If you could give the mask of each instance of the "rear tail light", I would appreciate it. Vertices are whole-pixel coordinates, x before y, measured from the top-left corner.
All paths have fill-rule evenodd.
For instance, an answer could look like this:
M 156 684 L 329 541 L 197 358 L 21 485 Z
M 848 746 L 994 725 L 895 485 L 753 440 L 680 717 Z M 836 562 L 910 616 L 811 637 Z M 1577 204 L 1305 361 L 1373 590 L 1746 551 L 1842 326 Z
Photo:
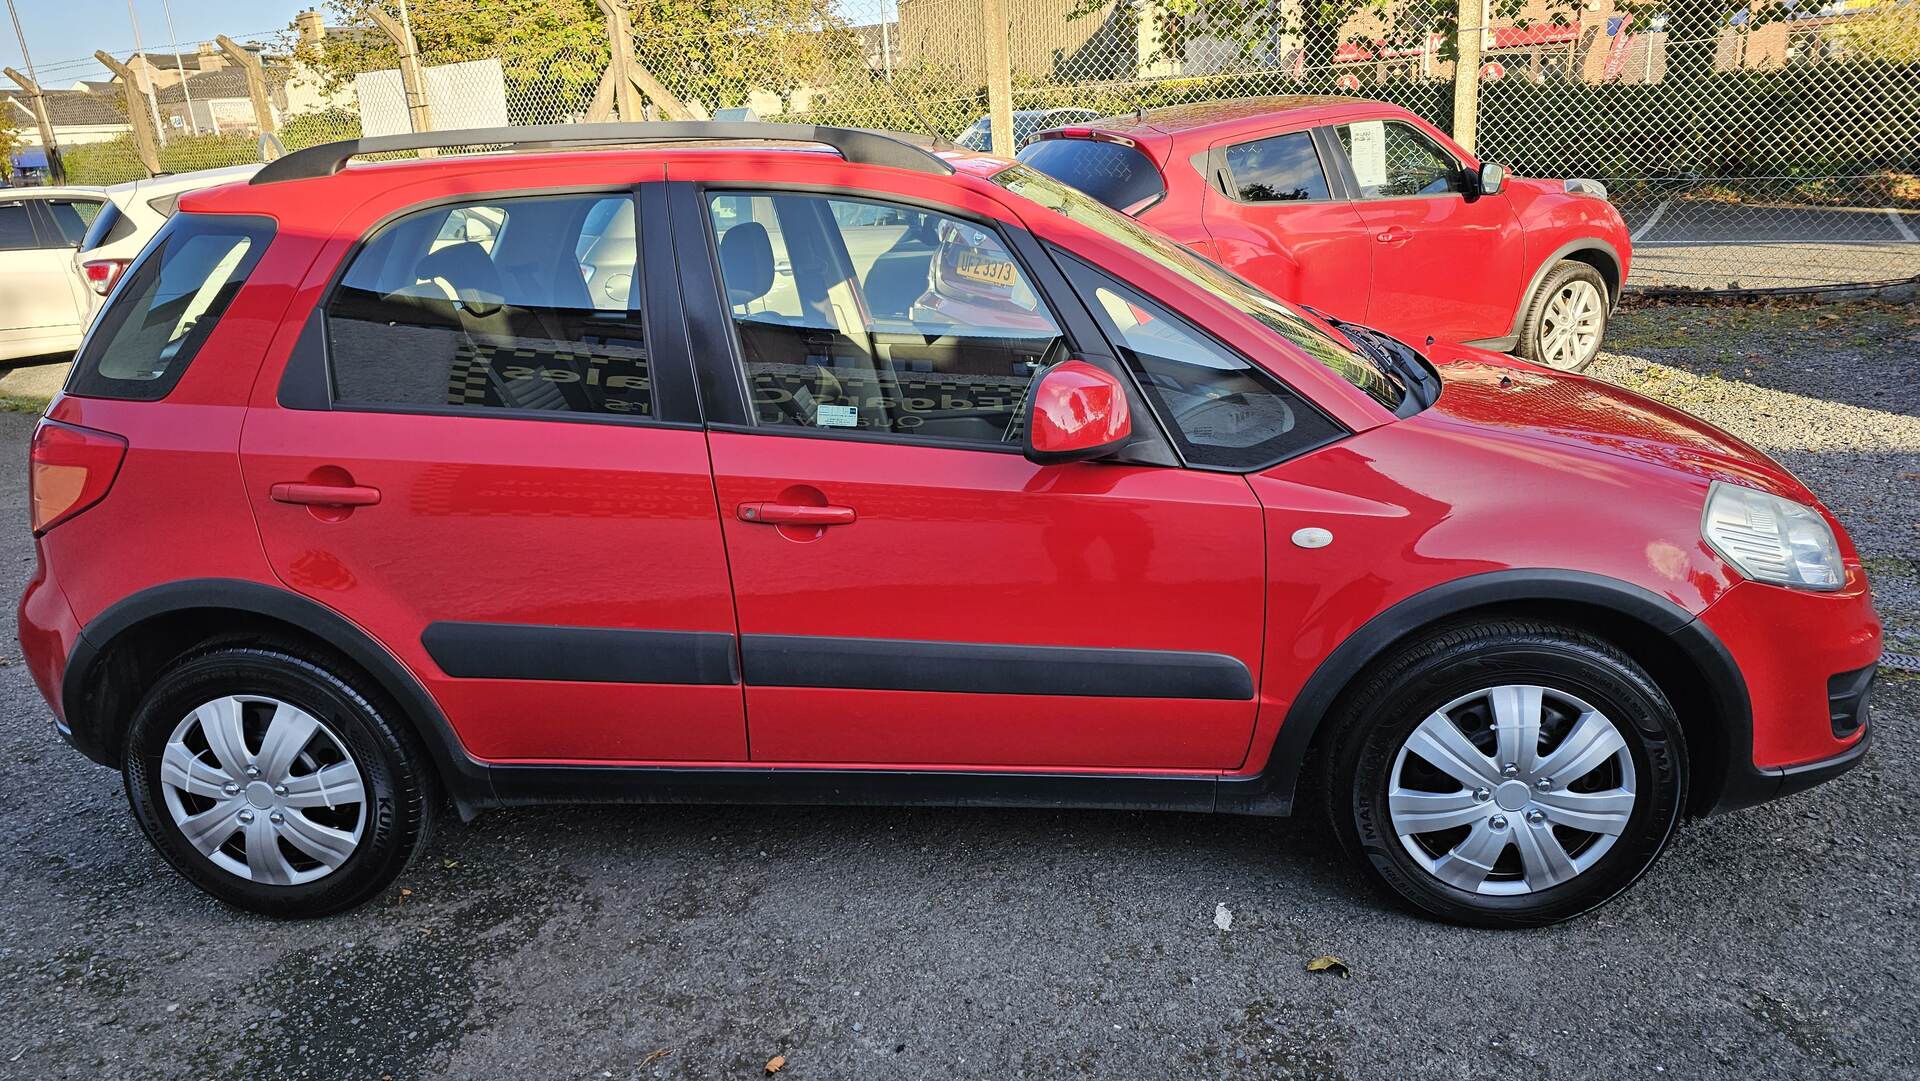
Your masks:
M 99 502 L 109 491 L 127 451 L 127 440 L 113 434 L 43 419 L 34 432 L 30 455 L 30 483 L 33 532 L 38 535 Z
M 96 294 L 104 297 L 109 294 L 129 264 L 127 259 L 103 259 L 84 262 L 81 268 L 88 285 Z

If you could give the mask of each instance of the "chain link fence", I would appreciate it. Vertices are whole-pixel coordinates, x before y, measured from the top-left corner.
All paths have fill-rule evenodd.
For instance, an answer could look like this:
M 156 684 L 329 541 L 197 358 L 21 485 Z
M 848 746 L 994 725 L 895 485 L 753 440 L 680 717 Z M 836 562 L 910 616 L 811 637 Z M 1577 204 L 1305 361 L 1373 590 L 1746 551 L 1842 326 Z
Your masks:
M 1920 264 L 1920 0 L 1490 0 L 1458 6 L 1444 0 L 632 0 L 620 0 L 619 16 L 629 28 L 633 91 L 619 89 L 606 0 L 409 0 L 414 58 L 382 24 L 399 10 L 370 0 L 340 0 L 260 43 L 264 112 L 233 66 L 203 72 L 155 93 L 164 172 L 256 160 L 263 126 L 288 149 L 334 139 L 428 127 L 555 123 L 749 109 L 762 119 L 886 128 L 958 138 L 989 112 L 989 40 L 1004 36 L 1014 110 L 1084 109 L 1104 115 L 1255 95 L 1343 94 L 1388 100 L 1453 131 L 1460 58 L 1478 52 L 1477 152 L 1524 175 L 1603 180 L 1635 235 L 1634 288 L 1793 289 L 1913 279 Z M 76 182 L 121 181 L 144 171 L 132 136 L 68 150 Z

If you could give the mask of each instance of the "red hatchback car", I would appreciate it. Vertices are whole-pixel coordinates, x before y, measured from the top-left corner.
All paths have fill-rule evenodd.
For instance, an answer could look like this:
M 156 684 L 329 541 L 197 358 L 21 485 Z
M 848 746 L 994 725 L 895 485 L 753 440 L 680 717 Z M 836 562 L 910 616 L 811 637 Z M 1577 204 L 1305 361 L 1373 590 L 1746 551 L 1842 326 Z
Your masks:
M 1417 342 L 1430 337 L 1513 353 L 1558 370 L 1580 371 L 1595 357 L 1630 264 L 1630 235 L 1602 185 L 1592 180 L 1538 180 L 1509 177 L 1501 166 L 1480 161 L 1431 125 L 1398 106 L 1346 97 L 1281 97 L 1193 104 L 1043 132 L 1019 154 L 1020 160 L 1144 221 L 1280 297 Z
M 1681 817 L 1769 800 L 1849 769 L 1866 750 L 1867 694 L 1881 640 L 1859 557 L 1816 497 L 1767 457 L 1701 423 L 1620 389 L 1456 346 L 1421 354 L 1381 335 L 1304 316 L 1098 202 L 1027 167 L 864 132 L 766 125 L 637 124 L 382 137 L 297 151 L 242 184 L 194 194 L 124 278 L 33 438 L 32 498 L 39 567 L 20 605 L 20 642 L 61 733 L 91 759 L 122 770 L 134 815 L 179 872 L 228 903 L 283 916 L 335 912 L 385 888 L 421 846 L 435 812 L 556 801 L 1004 804 L 1283 814 L 1311 803 L 1382 882 L 1426 912 L 1485 925 L 1547 923 L 1601 904 L 1647 869 Z M 680 144 L 346 165 L 358 153 L 517 142 Z

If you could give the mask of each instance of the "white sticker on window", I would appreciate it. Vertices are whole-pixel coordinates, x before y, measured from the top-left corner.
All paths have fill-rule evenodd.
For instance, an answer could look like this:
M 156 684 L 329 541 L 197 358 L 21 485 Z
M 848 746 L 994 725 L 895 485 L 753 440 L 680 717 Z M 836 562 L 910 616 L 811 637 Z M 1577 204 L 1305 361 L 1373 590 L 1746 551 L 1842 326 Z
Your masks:
M 1363 188 L 1375 188 L 1385 185 L 1387 178 L 1384 122 L 1375 120 L 1349 124 L 1350 158 L 1357 183 Z
M 837 405 L 821 404 L 817 406 L 816 424 L 820 426 L 855 427 L 859 424 L 857 407 L 849 405 Z

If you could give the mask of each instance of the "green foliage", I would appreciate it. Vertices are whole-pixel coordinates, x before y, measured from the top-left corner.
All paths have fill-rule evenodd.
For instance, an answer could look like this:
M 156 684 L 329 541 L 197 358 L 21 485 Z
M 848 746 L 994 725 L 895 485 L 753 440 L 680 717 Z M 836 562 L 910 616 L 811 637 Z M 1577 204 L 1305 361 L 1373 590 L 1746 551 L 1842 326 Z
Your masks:
M 258 136 L 247 132 L 239 132 L 219 135 L 171 136 L 159 151 L 161 172 L 177 173 L 242 164 L 259 160 Z
M 61 145 L 61 155 L 69 183 L 77 185 L 104 186 L 130 181 L 147 175 L 139 160 L 131 133 L 101 142 Z
M 23 135 L 15 119 L 14 110 L 10 107 L 0 111 L 0 180 L 10 181 L 12 176 L 12 155 L 23 142 Z
M 288 117 L 281 125 L 278 134 L 284 147 L 290 151 L 326 142 L 359 138 L 363 134 L 358 111 L 346 108 L 333 108 Z
M 636 57 L 677 95 L 716 108 L 742 105 L 750 88 L 782 93 L 827 81 L 847 56 L 860 57 L 860 44 L 828 0 L 628 0 Z M 593 0 L 410 0 L 410 23 L 426 65 L 496 57 L 502 61 L 511 119 L 517 123 L 552 122 L 586 111 L 610 58 L 605 20 Z M 322 75 L 323 88 L 334 91 L 351 83 L 359 72 L 396 68 L 399 54 L 367 13 L 379 0 L 328 0 L 332 24 L 358 28 L 360 33 L 330 37 L 323 50 L 301 44 L 295 54 Z

